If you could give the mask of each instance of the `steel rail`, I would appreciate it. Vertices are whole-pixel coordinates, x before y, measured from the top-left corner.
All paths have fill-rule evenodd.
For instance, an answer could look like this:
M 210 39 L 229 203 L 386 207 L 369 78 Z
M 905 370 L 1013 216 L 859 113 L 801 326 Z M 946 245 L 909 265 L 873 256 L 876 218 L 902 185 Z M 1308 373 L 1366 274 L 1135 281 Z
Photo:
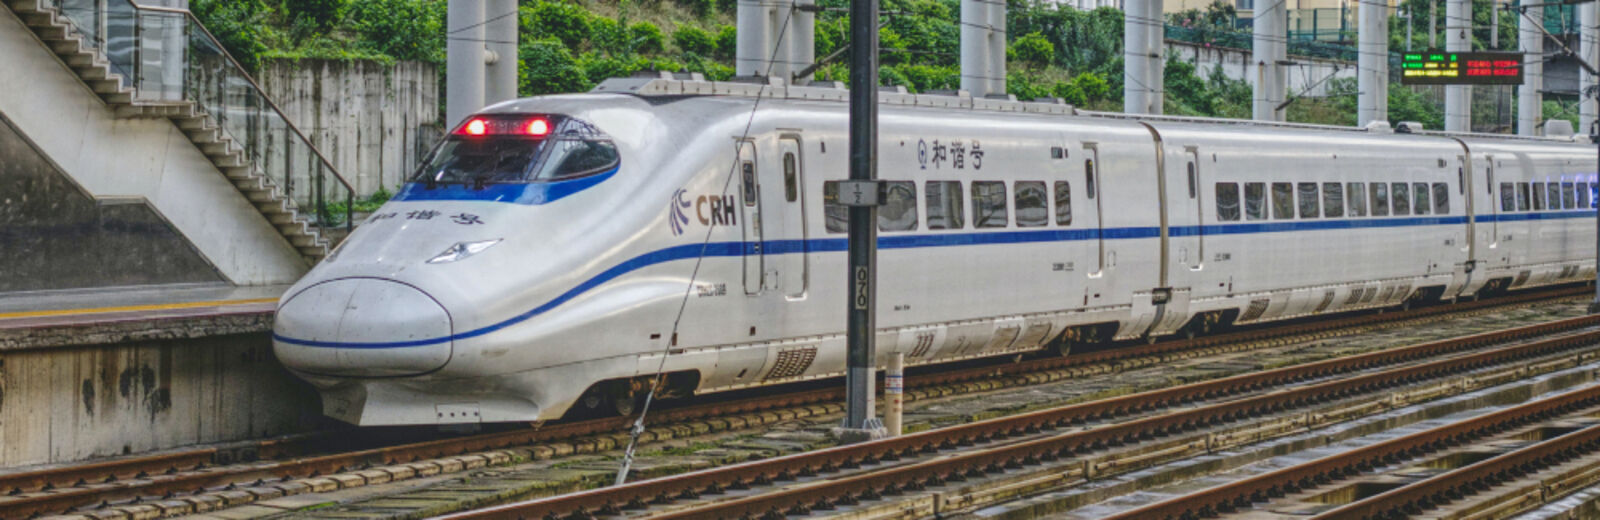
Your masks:
M 1600 449 L 1600 423 L 1564 435 L 1465 466 L 1333 509 L 1314 516 L 1311 520 L 1357 520 L 1403 518 L 1438 505 L 1448 503 L 1519 477 Z
M 1461 352 L 1467 349 L 1600 325 L 1600 315 L 1577 318 L 1255 373 L 956 426 L 872 442 L 837 447 L 507 505 L 449 516 L 453 519 L 562 518 L 619 513 L 627 509 L 774 482 L 964 447 L 977 443 L 1059 429 L 1097 419 L 1111 418 L 1280 386 L 1289 388 L 1209 405 L 1013 443 L 979 451 L 969 450 L 912 463 L 888 465 L 879 471 L 815 481 L 745 498 L 716 502 L 663 515 L 667 518 L 752 518 L 796 514 L 981 475 L 1051 461 L 1251 417 L 1296 408 L 1600 343 L 1600 330 L 1455 356 L 1375 373 L 1335 378 L 1355 371 Z M 1292 386 L 1313 379 L 1324 379 L 1320 383 Z
M 1253 504 L 1386 466 L 1517 427 L 1600 405 L 1600 385 L 1593 385 L 1582 389 L 1527 403 L 1466 420 L 1354 449 L 1305 463 L 1217 486 L 1110 516 L 1106 520 L 1171 520 L 1208 517 L 1248 508 Z M 1316 520 L 1382 518 L 1390 512 L 1407 510 L 1411 505 L 1449 495 L 1451 491 L 1477 485 L 1497 476 L 1525 472 L 1528 465 L 1582 446 L 1590 451 L 1600 444 L 1600 424 L 1555 439 L 1467 466 L 1319 514 Z
M 12 500 L 0 500 L 0 518 L 23 518 L 140 497 L 177 495 L 255 481 L 318 476 L 381 465 L 390 465 L 625 431 L 631 424 L 631 418 L 617 417 L 550 425 L 537 430 L 520 430 L 434 440 L 308 457 L 292 456 L 309 450 L 297 442 L 264 442 L 253 450 L 269 461 L 216 467 L 192 476 L 183 471 L 227 464 L 217 459 L 220 450 L 209 448 L 179 453 L 133 458 L 0 476 L 0 493 L 14 496 Z M 1584 287 L 1515 295 L 1448 306 L 1428 307 L 1401 312 L 1354 316 L 1122 348 L 994 366 L 967 368 L 907 377 L 907 389 L 916 389 L 1153 357 L 1234 344 L 1267 341 L 1288 341 L 1286 337 L 1483 310 L 1588 293 Z M 838 401 L 843 398 L 843 389 L 827 388 L 666 409 L 653 414 L 647 422 L 652 427 L 705 418 Z M 1108 413 L 1129 406 L 1129 396 L 1108 400 Z M 65 489 L 95 483 L 115 483 L 111 486 Z M 140 478 L 164 474 L 159 481 L 143 482 Z M 54 490 L 51 494 L 19 496 L 23 494 Z

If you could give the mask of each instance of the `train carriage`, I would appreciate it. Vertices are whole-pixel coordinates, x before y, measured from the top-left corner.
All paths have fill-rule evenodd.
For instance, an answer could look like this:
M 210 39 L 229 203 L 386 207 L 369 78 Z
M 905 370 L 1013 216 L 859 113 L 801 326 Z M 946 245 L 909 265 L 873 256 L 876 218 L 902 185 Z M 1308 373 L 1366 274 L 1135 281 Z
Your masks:
M 275 351 L 287 367 L 320 388 L 327 415 L 361 425 L 546 421 L 576 408 L 629 413 L 655 373 L 665 372 L 667 395 L 685 395 L 840 375 L 844 370 L 845 211 L 826 190 L 849 169 L 844 89 L 655 78 L 607 81 L 595 93 L 534 98 L 491 106 L 455 128 L 403 190 L 282 298 L 274 331 Z M 1593 273 L 1592 214 L 1595 164 L 1588 148 L 1568 141 L 1388 133 L 1355 129 L 1082 113 L 1058 104 L 884 92 L 880 115 L 879 170 L 888 198 L 879 211 L 878 361 L 902 353 L 909 364 L 928 364 L 1178 333 L 1203 333 L 1227 325 L 1420 302 L 1571 280 Z M 1507 205 L 1524 209 L 1496 211 L 1503 182 L 1516 192 Z

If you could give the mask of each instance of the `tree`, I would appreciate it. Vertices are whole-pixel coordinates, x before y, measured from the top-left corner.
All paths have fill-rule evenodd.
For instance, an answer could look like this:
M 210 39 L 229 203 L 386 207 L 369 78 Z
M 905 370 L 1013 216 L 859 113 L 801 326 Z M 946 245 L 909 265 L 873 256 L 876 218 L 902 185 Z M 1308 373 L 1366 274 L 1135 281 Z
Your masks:
M 1053 62 L 1056 54 L 1054 45 L 1039 32 L 1032 32 L 1012 42 L 1011 49 L 1017 60 L 1027 64 L 1036 69 L 1047 66 Z
M 353 31 L 360 36 L 356 46 L 367 51 L 392 57 L 396 59 L 422 61 L 436 64 L 444 62 L 444 37 L 445 7 L 444 2 L 425 0 L 363 0 L 352 5 L 349 14 L 349 22 Z
M 269 49 L 263 41 L 267 32 L 264 16 L 269 10 L 261 0 L 194 0 L 190 10 L 202 24 L 215 34 L 231 56 L 247 69 L 256 70 L 260 55 Z

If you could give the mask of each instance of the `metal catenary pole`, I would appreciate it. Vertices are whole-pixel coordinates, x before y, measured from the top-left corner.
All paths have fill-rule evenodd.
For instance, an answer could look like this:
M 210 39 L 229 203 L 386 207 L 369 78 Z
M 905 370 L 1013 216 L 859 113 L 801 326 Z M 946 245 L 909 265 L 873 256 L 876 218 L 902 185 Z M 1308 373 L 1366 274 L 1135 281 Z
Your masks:
M 874 344 L 875 318 L 874 314 L 876 281 L 875 274 L 877 209 L 875 205 L 854 205 L 849 208 L 848 236 L 849 304 L 847 327 L 847 392 L 846 429 L 875 429 L 877 420 L 873 407 L 875 348 Z M 852 182 L 876 182 L 877 136 L 878 34 L 879 0 L 853 0 L 851 7 L 851 55 L 849 121 L 849 177 Z

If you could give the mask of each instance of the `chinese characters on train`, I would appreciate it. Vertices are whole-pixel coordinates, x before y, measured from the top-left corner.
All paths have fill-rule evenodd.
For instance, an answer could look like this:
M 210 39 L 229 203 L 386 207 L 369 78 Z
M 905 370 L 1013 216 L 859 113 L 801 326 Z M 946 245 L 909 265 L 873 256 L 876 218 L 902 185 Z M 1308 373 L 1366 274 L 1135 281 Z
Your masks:
M 374 214 L 369 218 L 368 223 L 391 219 L 420 220 L 431 220 L 437 217 L 447 218 L 453 223 L 461 225 L 472 225 L 487 224 L 477 215 L 463 212 L 447 216 L 442 212 L 425 208 L 424 210 L 414 210 L 403 212 L 394 212 Z
M 965 169 L 969 167 L 974 170 L 981 170 L 984 153 L 978 140 L 933 140 L 919 139 L 917 147 L 917 158 L 921 169 L 942 169 L 946 167 L 953 169 Z

